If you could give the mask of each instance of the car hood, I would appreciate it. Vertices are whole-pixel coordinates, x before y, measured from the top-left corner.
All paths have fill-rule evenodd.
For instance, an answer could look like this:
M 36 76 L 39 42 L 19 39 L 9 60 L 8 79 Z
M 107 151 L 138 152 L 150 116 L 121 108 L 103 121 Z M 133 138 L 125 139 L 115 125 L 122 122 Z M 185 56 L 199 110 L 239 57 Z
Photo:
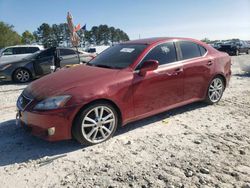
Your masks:
M 68 94 L 67 90 L 68 91 L 74 88 L 83 87 L 87 89 L 95 87 L 102 87 L 106 84 L 111 82 L 114 78 L 117 73 L 122 70 L 116 69 L 112 69 L 96 67 L 85 65 L 79 65 L 77 66 L 63 69 L 56 72 L 48 75 L 33 82 L 25 89 L 24 94 L 31 97 L 35 98 L 39 100 L 49 97 L 59 95 Z

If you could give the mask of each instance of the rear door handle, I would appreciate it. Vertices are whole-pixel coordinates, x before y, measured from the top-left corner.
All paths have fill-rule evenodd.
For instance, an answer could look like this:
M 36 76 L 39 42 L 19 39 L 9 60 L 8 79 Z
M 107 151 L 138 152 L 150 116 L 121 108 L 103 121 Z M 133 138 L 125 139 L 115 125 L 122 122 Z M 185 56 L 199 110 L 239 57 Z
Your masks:
M 210 66 L 214 63 L 210 60 L 210 61 L 207 62 L 207 65 Z

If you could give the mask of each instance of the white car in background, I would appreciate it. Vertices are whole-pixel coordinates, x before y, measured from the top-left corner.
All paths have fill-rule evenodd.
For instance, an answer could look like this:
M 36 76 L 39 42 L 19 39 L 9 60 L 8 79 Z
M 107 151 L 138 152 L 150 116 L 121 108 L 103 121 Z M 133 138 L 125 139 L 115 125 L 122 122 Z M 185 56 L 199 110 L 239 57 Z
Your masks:
M 89 53 L 96 54 L 97 55 L 104 51 L 105 50 L 111 46 L 100 45 L 102 46 L 90 46 L 86 51 Z
M 40 50 L 44 50 L 43 46 L 37 45 L 17 45 L 15 46 L 11 46 L 1 49 L 0 54 L 0 64 L 10 62 L 18 61 Z

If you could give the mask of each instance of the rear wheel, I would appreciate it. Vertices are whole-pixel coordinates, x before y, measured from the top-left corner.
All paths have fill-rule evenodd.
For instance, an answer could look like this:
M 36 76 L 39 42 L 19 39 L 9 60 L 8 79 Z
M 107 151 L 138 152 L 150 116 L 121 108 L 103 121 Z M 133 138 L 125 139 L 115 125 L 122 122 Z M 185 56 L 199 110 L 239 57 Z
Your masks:
M 223 94 L 225 87 L 225 85 L 223 79 L 219 76 L 218 76 L 214 78 L 211 82 L 208 89 L 207 93 L 206 102 L 209 104 L 214 104 L 219 102 Z
M 21 68 L 19 69 L 17 69 L 14 73 L 13 78 L 15 82 L 24 83 L 30 81 L 31 77 L 31 75 L 29 71 L 25 69 Z
M 116 111 L 113 106 L 108 103 L 98 103 L 91 105 L 83 110 L 77 117 L 75 122 L 73 126 L 72 133 L 75 139 L 82 144 L 89 145 L 97 144 L 105 141 L 112 137 L 115 132 L 117 128 L 118 122 L 118 116 Z
M 248 49 L 247 52 L 247 54 L 250 54 L 250 49 Z

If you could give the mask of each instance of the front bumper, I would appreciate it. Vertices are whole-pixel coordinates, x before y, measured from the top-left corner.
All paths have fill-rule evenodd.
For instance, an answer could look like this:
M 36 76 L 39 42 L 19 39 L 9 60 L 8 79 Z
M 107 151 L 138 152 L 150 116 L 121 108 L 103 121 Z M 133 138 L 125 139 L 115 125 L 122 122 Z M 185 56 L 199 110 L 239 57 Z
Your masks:
M 16 119 L 17 124 L 29 130 L 30 130 L 33 135 L 49 141 L 55 141 L 71 139 L 72 138 L 71 131 L 72 123 L 77 112 L 76 108 L 70 107 L 72 108 L 67 108 L 63 109 L 43 112 L 38 112 L 22 111 L 18 108 L 17 115 L 17 121 Z M 49 129 L 51 129 L 52 127 L 55 131 L 53 135 L 49 134 Z
M 11 81 L 12 80 L 11 75 L 8 74 L 4 71 L 0 71 L 0 81 Z

